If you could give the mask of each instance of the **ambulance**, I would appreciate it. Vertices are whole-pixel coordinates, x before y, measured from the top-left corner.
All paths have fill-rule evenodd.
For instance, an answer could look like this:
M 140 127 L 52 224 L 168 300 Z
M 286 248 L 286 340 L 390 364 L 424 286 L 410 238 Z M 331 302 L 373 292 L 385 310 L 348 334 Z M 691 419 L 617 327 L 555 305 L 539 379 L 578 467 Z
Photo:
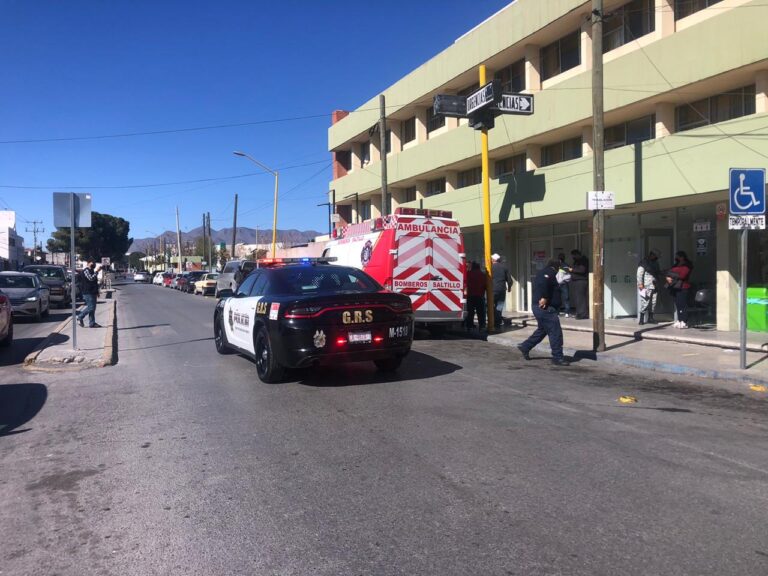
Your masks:
M 362 269 L 390 291 L 407 295 L 411 298 L 415 322 L 433 328 L 462 320 L 464 311 L 465 253 L 460 226 L 449 211 L 408 208 L 397 208 L 392 215 L 377 218 L 335 229 L 331 240 L 326 243 L 322 256 L 336 258 L 335 263 Z

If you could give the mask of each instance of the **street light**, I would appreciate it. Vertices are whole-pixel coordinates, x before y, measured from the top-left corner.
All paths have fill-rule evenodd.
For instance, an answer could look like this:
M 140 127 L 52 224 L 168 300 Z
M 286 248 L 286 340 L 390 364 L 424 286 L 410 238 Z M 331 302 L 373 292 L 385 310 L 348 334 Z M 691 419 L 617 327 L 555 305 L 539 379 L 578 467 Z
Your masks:
M 277 220 L 278 198 L 278 172 L 271 169 L 242 151 L 233 151 L 234 155 L 243 157 L 248 159 L 266 171 L 272 174 L 275 178 L 274 204 L 273 219 L 273 228 L 272 251 L 272 257 L 276 257 L 276 232 Z

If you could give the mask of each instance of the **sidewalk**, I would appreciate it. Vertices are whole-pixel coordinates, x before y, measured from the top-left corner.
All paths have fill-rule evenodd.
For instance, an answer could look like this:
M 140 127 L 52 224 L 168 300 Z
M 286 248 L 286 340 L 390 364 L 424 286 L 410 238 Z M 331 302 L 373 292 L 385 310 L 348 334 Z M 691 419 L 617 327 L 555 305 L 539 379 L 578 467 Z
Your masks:
M 563 328 L 566 354 L 580 361 L 597 361 L 668 373 L 768 385 L 768 334 L 758 333 L 748 333 L 747 370 L 739 369 L 739 333 L 718 331 L 711 329 L 676 329 L 668 322 L 651 325 L 639 326 L 634 319 L 605 321 L 607 351 L 599 353 L 593 352 L 592 320 L 579 320 L 561 317 L 561 324 Z M 505 327 L 503 332 L 487 336 L 489 342 L 509 346 L 515 346 L 523 341 L 535 330 L 536 323 L 532 315 L 505 319 L 512 322 L 512 326 Z M 530 353 L 532 357 L 550 357 L 549 341 L 546 339 Z
M 96 310 L 96 322 L 102 326 L 98 328 L 88 328 L 87 323 L 84 328 L 78 325 L 76 333 L 77 343 L 77 350 L 72 349 L 72 332 L 71 315 L 59 324 L 49 336 L 31 353 L 26 358 L 24 362 L 26 369 L 51 371 L 68 370 L 107 366 L 116 363 L 117 357 L 116 334 L 116 301 L 113 297 L 115 291 L 105 291 L 106 297 L 102 297 L 98 300 Z

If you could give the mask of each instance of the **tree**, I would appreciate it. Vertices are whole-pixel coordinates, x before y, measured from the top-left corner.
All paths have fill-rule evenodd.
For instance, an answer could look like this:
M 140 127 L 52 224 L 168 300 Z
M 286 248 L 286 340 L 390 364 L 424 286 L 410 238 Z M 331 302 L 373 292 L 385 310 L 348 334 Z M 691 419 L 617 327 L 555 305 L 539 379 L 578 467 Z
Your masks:
M 104 257 L 109 257 L 113 263 L 122 260 L 133 239 L 128 236 L 130 223 L 122 218 L 96 212 L 92 212 L 92 224 L 90 228 L 76 228 L 75 233 L 75 245 L 76 251 L 83 259 L 99 261 Z M 52 238 L 48 240 L 47 247 L 50 252 L 70 252 L 70 227 L 58 229 L 52 234 Z

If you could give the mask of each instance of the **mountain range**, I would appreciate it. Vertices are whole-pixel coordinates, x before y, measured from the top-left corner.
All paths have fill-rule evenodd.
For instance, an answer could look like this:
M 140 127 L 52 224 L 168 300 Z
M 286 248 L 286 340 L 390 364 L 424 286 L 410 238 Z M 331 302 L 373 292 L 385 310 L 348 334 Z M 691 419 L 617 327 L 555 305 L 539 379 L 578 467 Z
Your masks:
M 163 240 L 169 244 L 175 245 L 177 241 L 176 233 L 172 231 L 164 231 L 161 236 L 135 239 L 129 248 L 127 252 L 142 252 L 147 253 L 155 242 L 158 251 Z M 272 229 L 258 229 L 258 241 L 256 229 L 245 227 L 237 227 L 236 243 L 255 244 L 267 244 L 272 242 Z M 277 241 L 287 245 L 303 244 L 322 234 L 312 230 L 302 231 L 293 229 L 285 230 L 277 229 Z M 215 244 L 225 243 L 228 249 L 232 242 L 232 227 L 218 230 L 211 229 L 212 236 Z M 194 242 L 198 238 L 202 238 L 204 228 L 200 226 L 186 232 L 181 232 L 181 240 L 182 244 L 188 241 Z

